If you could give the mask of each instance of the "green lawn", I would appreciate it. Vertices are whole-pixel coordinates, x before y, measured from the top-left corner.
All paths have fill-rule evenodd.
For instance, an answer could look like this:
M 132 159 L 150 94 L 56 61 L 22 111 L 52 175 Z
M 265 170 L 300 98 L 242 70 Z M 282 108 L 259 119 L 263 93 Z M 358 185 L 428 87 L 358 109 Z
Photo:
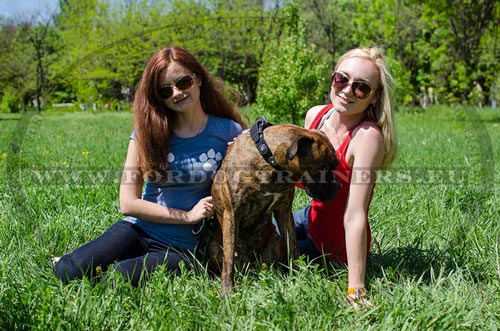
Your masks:
M 380 174 L 370 213 L 374 243 L 368 267 L 368 288 L 375 307 L 356 312 L 344 301 L 347 273 L 345 269 L 323 269 L 300 260 L 296 269 L 288 274 L 266 268 L 236 271 L 236 293 L 226 298 L 219 297 L 220 280 L 205 273 L 196 276 L 187 270 L 177 277 L 159 269 L 145 287 L 134 289 L 114 275 L 96 286 L 85 280 L 63 286 L 53 272 L 49 258 L 71 250 L 95 237 L 121 217 L 118 208 L 118 186 L 131 128 L 131 115 L 127 113 L 95 113 L 0 115 L 0 330 L 498 330 L 500 326 L 500 207 L 500 185 L 498 177 L 500 162 L 500 110 L 448 109 L 435 108 L 417 112 L 398 112 L 396 116 L 399 145 L 398 158 L 391 169 Z M 293 207 L 299 208 L 307 203 L 307 197 L 299 191 Z

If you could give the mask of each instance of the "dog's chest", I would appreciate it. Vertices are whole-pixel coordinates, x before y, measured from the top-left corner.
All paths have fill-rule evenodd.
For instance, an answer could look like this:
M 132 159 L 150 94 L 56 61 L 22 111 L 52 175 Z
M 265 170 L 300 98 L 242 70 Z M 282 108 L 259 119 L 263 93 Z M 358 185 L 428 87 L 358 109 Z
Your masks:
M 268 201 L 268 206 L 266 211 L 266 214 L 272 213 L 272 212 L 275 208 L 277 204 L 284 201 L 288 193 L 272 192 L 264 192 L 262 195 L 263 198 Z

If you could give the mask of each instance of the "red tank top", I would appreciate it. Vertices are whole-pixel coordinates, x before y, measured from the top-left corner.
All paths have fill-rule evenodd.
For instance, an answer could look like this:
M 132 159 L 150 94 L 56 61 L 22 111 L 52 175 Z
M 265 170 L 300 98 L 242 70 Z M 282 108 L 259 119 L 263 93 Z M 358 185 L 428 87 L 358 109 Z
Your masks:
M 346 160 L 346 151 L 351 139 L 353 131 L 358 127 L 356 127 L 349 131 L 347 136 L 336 152 L 339 163 L 334 172 L 337 180 L 341 183 L 341 187 L 336 197 L 327 202 L 319 202 L 313 199 L 312 200 L 309 214 L 308 229 L 311 238 L 316 248 L 321 252 L 327 253 L 327 259 L 347 264 L 347 257 L 345 241 L 345 232 L 343 223 L 351 179 L 352 170 L 349 166 Z M 324 107 L 318 114 L 308 129 L 316 129 L 325 114 L 334 106 L 330 104 Z M 369 225 L 367 223 L 367 246 L 369 252 L 371 240 L 371 233 Z

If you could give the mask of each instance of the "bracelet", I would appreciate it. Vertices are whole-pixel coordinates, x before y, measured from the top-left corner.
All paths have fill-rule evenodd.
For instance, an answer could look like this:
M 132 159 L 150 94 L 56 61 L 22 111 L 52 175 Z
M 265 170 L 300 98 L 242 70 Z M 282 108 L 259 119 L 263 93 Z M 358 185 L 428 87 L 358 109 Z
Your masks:
M 367 291 L 365 287 L 363 286 L 359 287 L 353 288 L 348 288 L 347 293 L 347 295 L 355 295 L 356 300 L 357 298 L 366 297 L 367 295 Z

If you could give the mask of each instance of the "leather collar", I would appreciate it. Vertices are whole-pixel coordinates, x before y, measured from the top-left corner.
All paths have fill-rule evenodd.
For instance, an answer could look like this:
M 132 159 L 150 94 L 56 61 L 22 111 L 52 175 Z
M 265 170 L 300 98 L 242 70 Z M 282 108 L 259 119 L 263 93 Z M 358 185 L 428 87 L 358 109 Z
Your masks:
M 250 130 L 250 134 L 259 152 L 266 161 L 269 164 L 275 169 L 279 169 L 277 162 L 265 140 L 263 132 L 265 128 L 274 125 L 266 121 L 265 116 L 259 116 L 253 125 Z

